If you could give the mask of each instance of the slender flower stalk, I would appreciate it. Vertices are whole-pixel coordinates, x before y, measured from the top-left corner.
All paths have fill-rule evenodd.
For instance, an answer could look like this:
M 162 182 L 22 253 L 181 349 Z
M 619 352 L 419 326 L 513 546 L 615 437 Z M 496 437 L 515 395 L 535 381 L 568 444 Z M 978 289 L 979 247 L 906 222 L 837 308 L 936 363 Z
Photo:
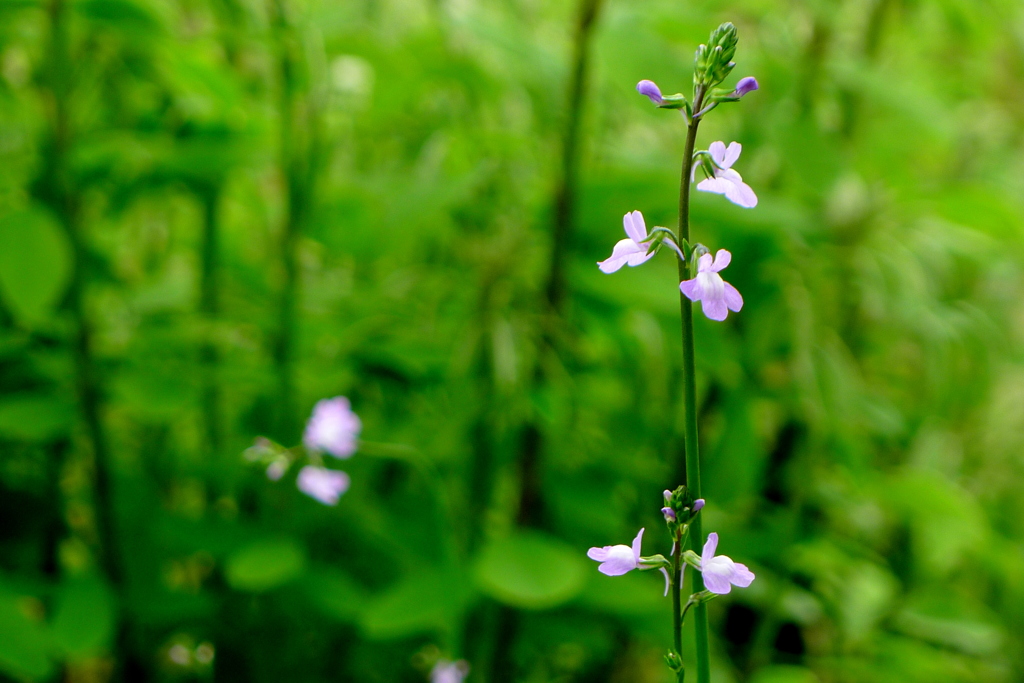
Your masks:
M 653 81 L 640 81 L 636 90 L 661 109 L 680 109 L 687 127 L 682 161 L 677 232 L 655 226 L 649 235 L 639 210 L 627 213 L 623 220 L 627 238 L 618 242 L 609 258 L 597 264 L 603 273 L 614 273 L 625 265 L 638 266 L 651 259 L 664 244 L 677 254 L 680 296 L 686 485 L 664 493 L 664 506 L 660 509 L 674 541 L 669 560 L 660 555 L 641 557 L 639 534 L 631 547 L 623 545 L 591 548 L 588 556 L 602 563 L 598 570 L 609 576 L 617 576 L 635 569 L 657 569 L 666 577 L 666 593 L 672 590 L 673 646 L 664 659 L 681 683 L 685 675 L 682 657 L 682 625 L 692 607 L 696 646 L 697 683 L 710 683 L 710 657 L 706 602 L 715 597 L 729 593 L 733 586 L 747 587 L 756 577 L 746 566 L 715 554 L 719 536 L 712 532 L 701 556 L 696 552 L 704 542 L 700 512 L 705 504 L 701 490 L 697 413 L 693 303 L 700 300 L 705 317 L 716 322 L 725 320 L 729 311 L 738 312 L 744 307 L 741 294 L 718 273 L 731 263 L 731 252 L 721 248 L 713 258 L 704 244 L 691 244 L 689 218 L 691 184 L 695 181 L 695 160 L 701 164 L 707 177 L 697 188 L 722 195 L 738 206 L 751 209 L 757 205 L 757 196 L 732 167 L 743 149 L 737 141 L 726 147 L 723 142 L 713 142 L 708 150 L 695 151 L 698 128 L 704 116 L 722 103 L 737 101 L 759 87 L 753 76 L 742 79 L 733 91 L 716 88 L 732 71 L 738 35 L 734 26 L 727 22 L 713 31 L 707 45 L 700 45 L 696 54 L 692 103 L 682 94 L 665 96 Z M 684 605 L 682 597 L 684 565 L 693 566 L 692 591 Z

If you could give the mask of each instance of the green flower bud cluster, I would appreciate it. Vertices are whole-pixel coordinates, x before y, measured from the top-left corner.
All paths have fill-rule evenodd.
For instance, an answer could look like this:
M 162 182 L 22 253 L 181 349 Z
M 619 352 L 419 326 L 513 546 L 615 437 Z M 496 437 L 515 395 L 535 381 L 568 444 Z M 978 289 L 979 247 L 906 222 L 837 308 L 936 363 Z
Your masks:
M 729 75 L 736 65 L 732 60 L 735 55 L 738 39 L 737 29 L 731 22 L 725 22 L 712 32 L 707 45 L 702 44 L 698 47 L 695 58 L 694 85 L 705 90 L 718 85 Z
M 681 485 L 673 491 L 665 490 L 664 495 L 665 505 L 662 509 L 668 528 L 675 538 L 678 531 L 685 530 L 690 522 L 698 513 L 703 506 L 703 500 L 695 500 L 688 490 L 686 486 Z

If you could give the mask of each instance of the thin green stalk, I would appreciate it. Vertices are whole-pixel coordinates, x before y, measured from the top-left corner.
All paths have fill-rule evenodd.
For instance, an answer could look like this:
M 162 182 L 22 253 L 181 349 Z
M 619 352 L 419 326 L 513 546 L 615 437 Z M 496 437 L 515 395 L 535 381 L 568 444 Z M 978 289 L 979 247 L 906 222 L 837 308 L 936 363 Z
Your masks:
M 680 292 L 681 328 L 683 360 L 684 422 L 684 435 L 686 470 L 686 487 L 695 500 L 702 497 L 701 491 L 697 421 L 695 356 L 693 326 L 692 302 Z M 692 163 L 700 117 L 694 117 L 689 124 L 683 157 L 679 204 L 679 238 L 689 243 L 689 207 Z M 706 605 L 700 604 L 695 606 L 694 615 L 698 683 L 710 683 L 710 661 L 707 610 Z M 701 515 L 697 515 L 691 522 L 691 548 L 699 553 L 703 538 Z M 690 279 L 689 264 L 679 260 L 678 271 L 680 281 Z M 695 93 L 693 112 L 701 111 L 704 92 L 699 86 Z M 702 577 L 699 572 L 693 572 L 693 593 L 704 589 Z
M 682 560 L 682 540 L 677 530 L 675 539 L 674 550 L 672 557 L 671 589 L 673 609 L 673 636 L 674 649 L 681 659 L 682 647 L 682 615 L 681 593 L 681 573 L 683 569 Z M 684 670 L 680 668 L 677 675 L 677 683 L 682 683 L 685 675 Z

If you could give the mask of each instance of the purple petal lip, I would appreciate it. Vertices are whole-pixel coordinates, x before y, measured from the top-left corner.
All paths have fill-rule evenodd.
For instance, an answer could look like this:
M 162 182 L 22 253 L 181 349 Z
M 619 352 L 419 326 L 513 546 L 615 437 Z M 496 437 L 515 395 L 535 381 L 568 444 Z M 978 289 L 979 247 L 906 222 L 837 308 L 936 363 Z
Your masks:
M 759 85 L 756 78 L 748 76 L 741 79 L 738 83 L 735 90 L 735 95 L 741 97 L 750 92 L 759 89 Z
M 663 96 L 658 86 L 652 81 L 644 79 L 637 84 L 637 90 L 640 94 L 649 98 L 654 104 L 659 105 L 663 103 Z

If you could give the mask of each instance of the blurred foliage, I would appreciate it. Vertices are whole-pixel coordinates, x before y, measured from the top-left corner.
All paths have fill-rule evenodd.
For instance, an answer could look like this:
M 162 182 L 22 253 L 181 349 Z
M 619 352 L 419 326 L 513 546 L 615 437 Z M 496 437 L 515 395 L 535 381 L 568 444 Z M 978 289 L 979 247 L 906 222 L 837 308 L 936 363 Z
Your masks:
M 745 296 L 746 308 L 723 324 L 696 321 L 707 527 L 722 534 L 722 552 L 747 562 L 759 576 L 751 588 L 711 604 L 715 680 L 761 683 L 1015 681 L 1024 677 L 1024 343 L 1024 8 L 1018 0 L 607 1 L 596 23 L 582 117 L 573 237 L 566 260 L 567 296 L 553 337 L 544 295 L 571 77 L 576 3 L 525 0 L 0 0 L 0 680 L 422 681 L 437 656 L 468 659 L 473 681 L 665 681 L 670 625 L 660 575 L 601 576 L 583 554 L 589 546 L 627 542 L 646 526 L 645 552 L 667 552 L 660 491 L 683 481 L 677 289 L 670 258 L 605 277 L 594 266 L 620 237 L 622 213 L 641 208 L 650 224 L 674 225 L 683 126 L 675 113 L 654 110 L 632 87 L 649 77 L 669 92 L 689 90 L 693 48 L 724 19 L 740 27 L 737 76 L 757 75 L 762 90 L 713 113 L 700 139 L 743 142 L 742 172 L 762 201 L 750 212 L 703 193 L 693 201 L 695 239 L 735 254 L 729 278 Z M 349 395 L 370 443 L 346 465 L 354 484 L 334 509 L 296 491 L 293 472 L 275 484 L 240 457 L 259 433 L 292 444 L 315 400 Z M 520 514 L 524 427 L 541 435 L 540 516 L 524 530 Z

